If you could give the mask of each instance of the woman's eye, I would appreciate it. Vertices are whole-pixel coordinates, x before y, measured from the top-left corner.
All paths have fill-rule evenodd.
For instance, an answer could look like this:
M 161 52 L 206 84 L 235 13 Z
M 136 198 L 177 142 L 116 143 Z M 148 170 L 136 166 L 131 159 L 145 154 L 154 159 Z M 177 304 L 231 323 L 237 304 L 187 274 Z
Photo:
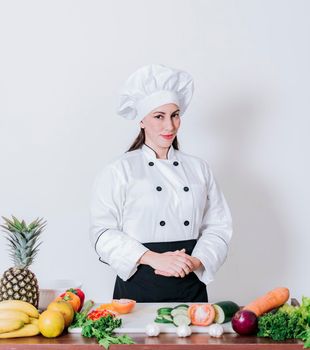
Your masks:
M 177 114 L 171 115 L 174 117 L 179 117 L 179 116 L 178 112 Z
M 157 115 L 153 117 L 156 118 L 158 119 L 163 117 L 161 116 L 163 115 Z

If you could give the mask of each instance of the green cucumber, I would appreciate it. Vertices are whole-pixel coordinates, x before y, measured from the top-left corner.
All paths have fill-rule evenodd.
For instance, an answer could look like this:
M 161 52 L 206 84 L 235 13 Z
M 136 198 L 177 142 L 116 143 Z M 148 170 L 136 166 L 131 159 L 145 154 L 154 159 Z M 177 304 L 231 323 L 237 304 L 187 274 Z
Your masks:
M 157 316 L 155 320 L 154 321 L 154 322 L 159 323 L 172 323 L 172 321 L 170 320 L 168 320 L 164 317 L 167 317 L 167 315 L 162 315 L 164 316 Z
M 181 314 L 179 314 L 174 317 L 173 318 L 173 322 L 176 326 L 185 325 L 190 325 L 191 321 L 189 317 L 185 315 Z
M 173 323 L 173 318 L 169 315 L 162 315 L 163 319 L 166 319 L 164 320 L 171 322 L 169 323 Z
M 188 314 L 188 310 L 185 308 L 176 308 L 178 309 L 173 309 L 171 312 L 171 316 L 175 317 L 175 316 L 179 315 L 183 315 L 187 316 Z
M 172 310 L 173 310 L 172 308 L 168 307 L 161 307 L 163 308 L 159 308 L 157 311 L 157 314 L 160 315 L 170 315 Z
M 215 318 L 214 322 L 220 324 L 225 323 L 231 321 L 231 320 L 234 315 L 240 308 L 235 302 L 231 301 L 221 301 L 223 302 L 218 302 L 214 304 L 212 304 L 215 310 Z

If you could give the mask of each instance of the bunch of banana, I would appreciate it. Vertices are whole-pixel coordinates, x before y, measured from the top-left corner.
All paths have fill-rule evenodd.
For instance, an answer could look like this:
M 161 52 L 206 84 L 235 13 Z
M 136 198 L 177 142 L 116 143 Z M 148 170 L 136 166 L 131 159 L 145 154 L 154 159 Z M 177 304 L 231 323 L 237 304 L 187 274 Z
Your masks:
M 30 303 L 18 300 L 8 300 L 0 302 L 0 339 L 4 338 L 27 337 L 36 335 L 40 333 L 38 323 L 39 313 L 37 309 Z

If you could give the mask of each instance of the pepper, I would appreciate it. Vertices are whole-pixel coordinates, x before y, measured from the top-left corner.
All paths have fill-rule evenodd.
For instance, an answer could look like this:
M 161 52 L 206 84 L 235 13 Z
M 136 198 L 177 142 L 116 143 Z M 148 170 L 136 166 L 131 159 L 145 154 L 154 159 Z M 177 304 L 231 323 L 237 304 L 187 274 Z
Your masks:
M 108 317 L 106 316 L 110 315 L 114 317 L 115 317 L 115 314 L 110 311 L 105 309 L 103 310 L 97 310 L 97 309 L 92 311 L 88 314 L 87 318 L 92 320 L 94 321 L 99 319 L 103 317 Z
M 78 311 L 80 311 L 82 308 L 84 304 L 85 296 L 84 292 L 81 289 L 77 288 L 71 288 L 67 290 L 66 291 L 66 292 L 70 292 L 77 295 L 80 299 L 80 306 Z

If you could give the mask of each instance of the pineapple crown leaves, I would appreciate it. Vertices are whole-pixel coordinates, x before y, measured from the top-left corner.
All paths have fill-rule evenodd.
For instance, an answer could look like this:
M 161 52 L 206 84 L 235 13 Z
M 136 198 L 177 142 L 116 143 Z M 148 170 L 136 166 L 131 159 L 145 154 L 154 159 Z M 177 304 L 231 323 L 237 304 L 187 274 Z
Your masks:
M 28 225 L 23 221 L 25 220 L 19 221 L 16 217 L 12 216 L 12 220 L 2 217 L 5 223 L 4 225 L 0 225 L 4 230 L 3 230 L 6 234 L 6 239 L 8 240 L 10 249 L 10 255 L 13 261 L 15 266 L 19 268 L 25 268 L 31 265 L 36 255 L 37 255 L 38 249 L 42 242 L 36 243 L 39 237 L 46 225 L 46 221 L 43 221 L 43 218 L 39 219 L 39 217 Z

